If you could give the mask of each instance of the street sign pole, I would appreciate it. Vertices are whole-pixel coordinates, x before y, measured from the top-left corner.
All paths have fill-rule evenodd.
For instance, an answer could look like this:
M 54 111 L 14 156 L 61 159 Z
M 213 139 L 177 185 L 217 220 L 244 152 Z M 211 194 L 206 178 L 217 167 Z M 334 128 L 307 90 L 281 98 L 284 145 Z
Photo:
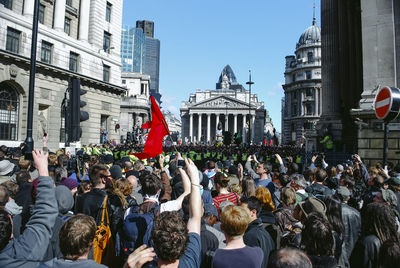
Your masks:
M 383 155 L 383 167 L 386 167 L 387 163 L 388 153 L 388 144 L 389 128 L 388 126 L 389 122 L 385 121 L 384 124 L 384 138 Z
M 388 158 L 388 146 L 389 128 L 388 126 L 390 121 L 395 119 L 398 117 L 400 109 L 400 89 L 392 87 L 382 87 L 376 96 L 374 105 L 376 117 L 379 119 L 384 120 L 384 135 L 383 158 L 383 164 L 384 168 L 387 164 Z

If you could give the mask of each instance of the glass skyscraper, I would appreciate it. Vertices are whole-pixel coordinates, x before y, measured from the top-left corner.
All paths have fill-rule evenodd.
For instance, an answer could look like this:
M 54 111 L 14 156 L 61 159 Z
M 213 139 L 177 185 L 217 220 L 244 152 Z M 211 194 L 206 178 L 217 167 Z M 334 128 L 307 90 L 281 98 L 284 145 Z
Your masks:
M 145 74 L 151 75 L 150 76 L 150 93 L 156 98 L 159 103 L 161 103 L 160 100 L 161 96 L 159 93 L 159 79 L 160 57 L 160 42 L 159 40 L 154 38 L 146 37 L 146 53 Z
M 121 50 L 122 68 L 122 72 L 135 72 L 144 74 L 146 70 L 145 71 L 146 53 L 146 37 L 142 29 L 127 26 L 123 26 L 121 33 Z

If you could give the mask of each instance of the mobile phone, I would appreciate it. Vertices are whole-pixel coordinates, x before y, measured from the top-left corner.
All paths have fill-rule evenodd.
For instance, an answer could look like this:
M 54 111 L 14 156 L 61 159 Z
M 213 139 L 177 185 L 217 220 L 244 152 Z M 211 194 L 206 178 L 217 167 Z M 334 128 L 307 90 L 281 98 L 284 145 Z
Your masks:
M 43 133 L 45 134 L 42 136 L 47 137 L 47 133 Z
M 185 161 L 183 160 L 178 160 L 177 164 L 177 168 L 184 168 L 185 166 Z

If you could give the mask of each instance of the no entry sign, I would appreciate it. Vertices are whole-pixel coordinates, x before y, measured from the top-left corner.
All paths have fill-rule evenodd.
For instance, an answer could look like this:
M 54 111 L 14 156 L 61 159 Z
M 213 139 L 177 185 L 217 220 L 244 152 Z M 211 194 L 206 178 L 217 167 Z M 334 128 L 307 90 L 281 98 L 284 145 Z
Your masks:
M 376 96 L 375 100 L 375 104 L 374 106 L 376 115 L 378 119 L 382 119 L 386 121 L 390 121 L 394 119 L 398 116 L 400 109 L 400 91 L 398 88 L 390 87 L 383 87 Z

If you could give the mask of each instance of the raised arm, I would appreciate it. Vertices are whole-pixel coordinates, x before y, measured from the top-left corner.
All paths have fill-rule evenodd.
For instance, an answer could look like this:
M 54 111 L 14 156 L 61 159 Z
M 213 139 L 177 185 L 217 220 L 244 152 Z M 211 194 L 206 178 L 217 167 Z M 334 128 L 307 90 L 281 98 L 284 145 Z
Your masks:
M 190 203 L 189 207 L 190 217 L 188 221 L 188 231 L 200 234 L 201 216 L 202 212 L 201 211 L 202 206 L 201 201 L 199 174 L 198 170 L 193 161 L 189 159 L 185 159 L 186 171 L 190 178 L 191 184 L 191 188 Z

